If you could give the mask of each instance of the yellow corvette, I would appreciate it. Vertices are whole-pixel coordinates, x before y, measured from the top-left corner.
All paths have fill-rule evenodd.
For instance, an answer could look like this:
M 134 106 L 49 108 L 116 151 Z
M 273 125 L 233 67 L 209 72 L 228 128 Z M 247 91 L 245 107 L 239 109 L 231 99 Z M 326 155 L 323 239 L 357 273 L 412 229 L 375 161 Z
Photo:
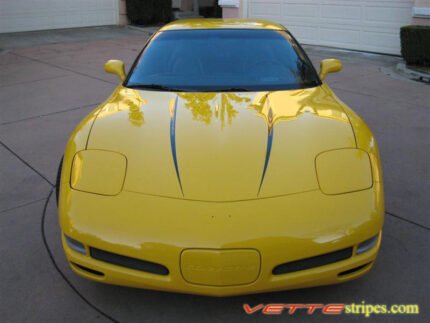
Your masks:
M 336 97 L 323 81 L 328 73 L 340 71 L 343 65 L 336 59 L 323 60 L 318 75 L 302 48 L 283 26 L 260 20 L 215 20 L 178 21 L 165 26 L 150 39 L 126 76 L 123 62 L 113 60 L 106 62 L 105 71 L 118 75 L 122 82 L 110 97 L 79 124 L 68 142 L 59 174 L 59 214 L 64 250 L 71 267 L 79 275 L 98 282 L 166 291 L 221 296 L 284 290 L 345 282 L 359 277 L 368 272 L 374 264 L 381 241 L 384 211 L 383 187 L 379 153 L 374 137 L 362 119 Z

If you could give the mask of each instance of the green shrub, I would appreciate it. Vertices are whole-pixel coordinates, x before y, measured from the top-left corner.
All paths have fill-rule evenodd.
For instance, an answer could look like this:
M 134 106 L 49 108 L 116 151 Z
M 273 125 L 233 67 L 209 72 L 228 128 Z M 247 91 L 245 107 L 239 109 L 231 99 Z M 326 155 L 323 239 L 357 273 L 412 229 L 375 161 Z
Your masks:
M 161 22 L 165 23 L 171 20 L 172 12 L 172 0 L 155 0 L 154 3 L 154 22 Z
M 171 18 L 172 10 L 172 0 L 126 0 L 127 15 L 129 19 L 132 24 L 143 25 L 155 24 L 160 23 L 164 23 L 168 22 Z
M 403 57 L 407 63 L 411 65 L 417 65 L 430 66 L 430 26 L 411 25 L 402 27 L 400 31 L 401 43 L 401 52 Z
M 204 17 L 205 18 L 222 18 L 222 10 L 220 6 L 216 4 L 208 7 L 206 6 L 198 8 L 200 9 L 199 11 L 200 15 Z

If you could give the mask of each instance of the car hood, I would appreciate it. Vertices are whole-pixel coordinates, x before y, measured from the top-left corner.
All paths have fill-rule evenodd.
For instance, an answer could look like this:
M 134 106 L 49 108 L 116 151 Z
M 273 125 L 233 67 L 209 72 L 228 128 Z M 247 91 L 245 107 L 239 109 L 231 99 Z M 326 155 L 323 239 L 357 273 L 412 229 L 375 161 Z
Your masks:
M 284 195 L 318 189 L 315 167 L 315 157 L 320 152 L 338 148 L 355 147 L 354 135 L 348 118 L 337 99 L 322 87 L 298 90 L 268 92 L 182 93 L 134 90 L 120 86 L 111 97 L 101 108 L 93 125 L 86 149 L 99 149 L 119 152 L 127 157 L 127 171 L 123 189 L 132 192 L 202 201 L 236 201 Z

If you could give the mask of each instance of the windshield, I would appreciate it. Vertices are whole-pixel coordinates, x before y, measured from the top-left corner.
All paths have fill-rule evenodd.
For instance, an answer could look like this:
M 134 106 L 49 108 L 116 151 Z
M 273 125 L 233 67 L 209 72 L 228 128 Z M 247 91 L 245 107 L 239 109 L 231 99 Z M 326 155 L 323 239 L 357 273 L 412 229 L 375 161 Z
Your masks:
M 298 89 L 317 86 L 320 82 L 311 63 L 296 42 L 286 31 L 245 29 L 241 30 L 213 29 L 215 30 L 188 30 L 160 32 L 151 40 L 138 59 L 126 82 L 126 87 L 171 91 L 213 92 L 222 91 L 266 91 Z

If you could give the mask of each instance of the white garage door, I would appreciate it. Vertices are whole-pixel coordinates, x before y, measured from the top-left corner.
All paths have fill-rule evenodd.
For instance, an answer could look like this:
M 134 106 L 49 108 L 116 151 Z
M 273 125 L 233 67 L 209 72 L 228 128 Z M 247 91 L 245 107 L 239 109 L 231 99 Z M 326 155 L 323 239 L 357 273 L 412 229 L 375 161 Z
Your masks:
M 248 4 L 247 9 L 248 17 L 267 19 L 283 24 L 292 32 L 299 41 L 306 44 L 312 44 L 385 53 L 400 54 L 400 48 L 399 27 L 411 23 L 413 0 L 278 0 L 247 0 Z
M 118 24 L 118 0 L 0 0 L 0 33 L 37 30 L 90 26 Z

